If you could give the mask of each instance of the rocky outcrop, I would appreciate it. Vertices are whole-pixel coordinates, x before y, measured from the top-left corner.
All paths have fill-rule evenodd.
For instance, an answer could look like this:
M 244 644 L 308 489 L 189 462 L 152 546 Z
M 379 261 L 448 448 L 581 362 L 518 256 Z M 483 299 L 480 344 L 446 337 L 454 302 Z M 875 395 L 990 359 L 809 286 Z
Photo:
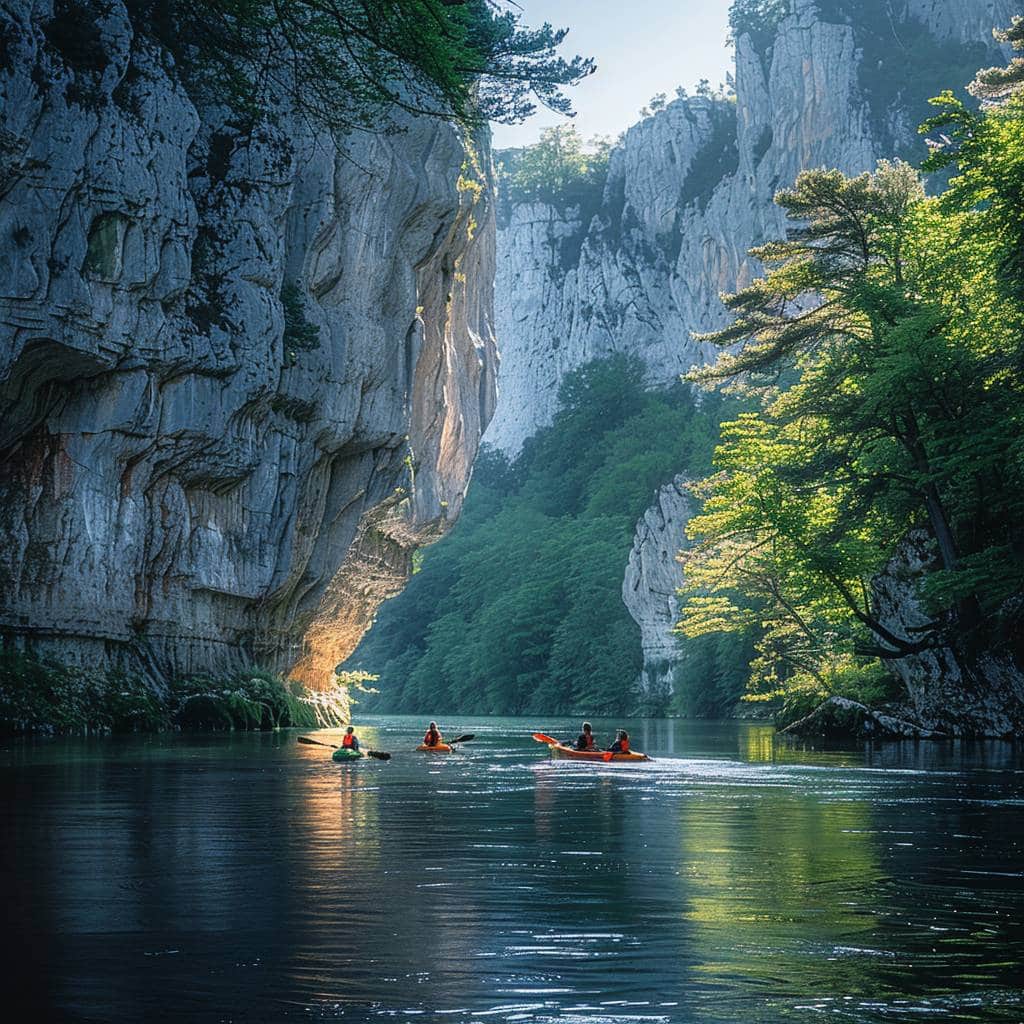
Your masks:
M 784 219 L 771 197 L 806 168 L 831 165 L 851 174 L 871 169 L 878 158 L 892 155 L 894 136 L 905 142 L 916 137 L 915 124 L 898 108 L 875 110 L 879 98 L 864 96 L 859 72 L 863 53 L 853 21 L 858 16 L 858 5 L 792 0 L 791 14 L 780 22 L 771 46 L 760 52 L 747 34 L 736 39 L 735 103 L 703 97 L 680 98 L 628 130 L 613 152 L 603 193 L 589 209 L 505 198 L 498 236 L 496 319 L 501 346 L 500 400 L 485 440 L 508 453 L 517 453 L 524 439 L 552 420 L 560 381 L 572 369 L 615 351 L 642 356 L 652 384 L 670 383 L 686 370 L 713 357 L 712 350 L 693 341 L 692 333 L 713 330 L 725 322 L 719 294 L 745 285 L 760 269 L 746 254 L 751 247 L 783 233 Z M 887 6 L 894 24 L 911 17 L 930 29 L 935 39 L 992 43 L 991 26 L 1008 23 L 1014 6 L 1009 0 L 911 0 Z M 916 37 L 904 45 L 919 47 L 927 42 Z
M 673 673 L 683 654 L 672 631 L 679 618 L 678 590 L 683 582 L 683 572 L 677 556 L 680 549 L 686 546 L 685 527 L 693 511 L 691 500 L 685 489 L 685 478 L 679 474 L 672 482 L 660 488 L 653 503 L 638 523 L 622 586 L 622 597 L 628 611 L 640 627 L 643 661 L 638 687 L 644 703 L 654 708 L 664 708 L 673 692 Z
M 400 134 L 352 135 L 341 145 L 288 116 L 242 135 L 222 110 L 199 109 L 182 86 L 167 55 L 135 32 L 119 0 L 96 9 L 93 49 L 63 45 L 76 5 L 0 2 L 2 40 L 0 161 L 0 634 L 51 656 L 143 669 L 153 680 L 259 662 L 315 685 L 324 685 L 367 627 L 377 603 L 405 579 L 413 547 L 439 535 L 457 517 L 479 438 L 493 410 L 496 357 L 491 326 L 495 226 L 486 181 L 466 187 L 467 143 L 451 126 L 430 119 L 408 120 Z M 486 150 L 472 154 L 479 169 L 490 165 Z
M 835 695 L 828 698 L 810 713 L 782 728 L 779 732 L 804 737 L 823 736 L 829 738 L 848 738 L 852 736 L 867 739 L 933 739 L 945 737 L 949 734 L 927 728 L 914 721 L 873 709 L 857 701 Z
M 901 712 L 925 728 L 950 735 L 1015 736 L 1024 728 L 1024 675 L 1021 644 L 1024 633 L 1024 608 L 1004 609 L 1004 620 L 1012 624 L 1002 642 L 978 654 L 959 644 L 957 637 L 910 655 L 886 660 L 886 666 L 902 681 L 909 698 L 909 707 Z M 914 531 L 901 545 L 872 584 L 875 614 L 883 628 L 910 643 L 932 634 L 936 624 L 926 610 L 918 592 L 919 581 L 938 566 L 933 542 L 925 531 Z

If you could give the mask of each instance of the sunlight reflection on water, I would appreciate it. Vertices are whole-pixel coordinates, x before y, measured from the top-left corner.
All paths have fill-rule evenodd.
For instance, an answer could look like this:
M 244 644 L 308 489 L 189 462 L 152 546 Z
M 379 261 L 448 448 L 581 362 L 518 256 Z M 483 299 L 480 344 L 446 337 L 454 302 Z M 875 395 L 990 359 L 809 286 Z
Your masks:
M 1000 745 L 917 745 L 823 752 L 780 745 L 765 726 L 745 723 L 626 722 L 653 762 L 627 765 L 551 762 L 528 731 L 570 735 L 575 722 L 484 720 L 458 724 L 478 737 L 451 757 L 413 753 L 422 722 L 381 718 L 360 728 L 366 745 L 393 752 L 393 760 L 334 764 L 325 750 L 295 744 L 293 735 L 140 737 L 127 740 L 10 744 L 0 749 L 0 783 L 5 787 L 2 867 L 11 920 L 32 921 L 32 930 L 5 961 L 12 990 L 25 989 L 42 1015 L 111 1020 L 445 1020 L 765 1022 L 819 1018 L 873 1022 L 928 1018 L 1019 1021 L 1023 1005 L 1018 973 L 1024 950 L 1024 773 L 1020 752 Z

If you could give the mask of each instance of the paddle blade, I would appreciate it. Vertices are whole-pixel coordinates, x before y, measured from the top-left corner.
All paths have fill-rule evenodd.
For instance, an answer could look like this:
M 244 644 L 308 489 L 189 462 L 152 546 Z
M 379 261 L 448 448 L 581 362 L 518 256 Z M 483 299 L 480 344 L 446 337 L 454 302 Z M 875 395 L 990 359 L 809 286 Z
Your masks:
M 304 744 L 315 745 L 320 745 L 328 747 L 332 749 L 337 749 L 339 748 L 335 745 L 309 737 L 299 736 L 297 738 L 297 742 Z
M 603 754 L 602 759 L 605 762 L 612 762 L 614 754 L 612 751 L 608 751 Z
M 367 753 L 369 757 L 385 761 L 390 760 L 392 755 L 390 753 L 370 750 Z
M 475 738 L 475 734 L 465 734 L 454 739 L 446 741 L 449 745 L 453 745 L 468 742 Z
M 532 733 L 532 738 L 536 741 L 550 745 L 556 745 L 560 742 L 554 738 L 539 732 Z

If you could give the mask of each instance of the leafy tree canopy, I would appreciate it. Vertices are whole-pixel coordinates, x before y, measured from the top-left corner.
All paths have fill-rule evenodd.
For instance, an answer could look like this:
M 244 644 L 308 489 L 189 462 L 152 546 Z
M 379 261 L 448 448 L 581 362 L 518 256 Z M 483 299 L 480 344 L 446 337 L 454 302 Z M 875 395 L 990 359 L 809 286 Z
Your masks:
M 786 239 L 753 251 L 769 267 L 765 276 L 725 301 L 736 317 L 729 327 L 705 337 L 726 350 L 717 364 L 692 375 L 709 386 L 725 381 L 760 400 L 760 408 L 726 424 L 714 459 L 718 472 L 697 487 L 706 504 L 688 528 L 697 545 L 687 554 L 687 595 L 681 627 L 689 637 L 762 631 L 751 683 L 757 693 L 807 686 L 821 693 L 879 684 L 891 660 L 944 644 L 967 656 L 1012 643 L 1018 595 L 1024 592 L 1024 312 L 1020 286 L 1021 186 L 1024 163 L 1024 102 L 1017 98 L 977 115 L 947 93 L 937 101 L 944 111 L 925 128 L 952 126 L 953 134 L 931 163 L 956 165 L 957 175 L 941 198 L 927 199 L 917 173 L 906 164 L 881 162 L 875 173 L 849 178 L 837 171 L 807 171 L 776 198 L 793 223 Z M 871 582 L 903 540 L 916 528 L 928 532 L 936 554 L 921 583 L 921 597 L 933 618 L 909 634 L 884 621 Z
M 498 160 L 501 185 L 518 201 L 535 199 L 553 202 L 575 202 L 586 196 L 600 197 L 606 178 L 612 142 L 605 138 L 594 138 L 587 147 L 578 131 L 571 124 L 545 128 L 537 144 L 523 149 L 503 152 Z
M 237 112 L 251 116 L 269 113 L 283 101 L 318 124 L 337 130 L 387 128 L 394 108 L 472 123 L 485 120 L 515 122 L 530 116 L 539 104 L 563 114 L 573 113 L 564 89 L 594 71 L 594 61 L 577 56 L 567 60 L 556 53 L 568 31 L 545 24 L 534 30 L 522 25 L 518 8 L 493 0 L 199 0 L 127 0 L 136 27 L 157 37 L 188 72 L 191 83 L 212 101 L 228 103 Z

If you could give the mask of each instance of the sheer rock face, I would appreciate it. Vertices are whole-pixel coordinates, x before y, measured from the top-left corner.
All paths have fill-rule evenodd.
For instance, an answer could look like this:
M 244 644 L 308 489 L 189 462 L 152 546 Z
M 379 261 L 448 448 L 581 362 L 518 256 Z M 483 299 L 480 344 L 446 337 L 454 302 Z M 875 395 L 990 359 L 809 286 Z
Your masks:
M 124 7 L 115 1 L 99 21 L 103 57 L 78 67 L 47 38 L 50 2 L 0 2 L 2 118 L 0 131 L 0 632 L 47 655 L 143 669 L 157 684 L 178 673 L 220 671 L 259 661 L 321 686 L 357 643 L 379 601 L 401 587 L 414 546 L 438 536 L 458 515 L 478 440 L 493 411 L 496 356 L 491 322 L 495 227 L 488 188 L 480 198 L 456 184 L 465 156 L 463 140 L 445 123 L 411 119 L 399 135 L 351 136 L 342 149 L 297 121 L 240 138 L 217 111 L 199 110 L 169 71 L 167 57 L 133 34 Z M 281 288 L 287 285 L 320 337 L 311 345 L 286 332 Z
M 1024 609 L 1018 608 L 1016 616 L 1016 636 L 1007 636 L 1002 647 L 974 656 L 954 644 L 939 646 L 887 662 L 888 668 L 905 684 L 911 706 L 902 713 L 928 729 L 948 735 L 1015 736 L 1024 728 L 1024 675 L 1012 647 L 1015 638 L 1019 659 Z M 874 609 L 880 623 L 895 635 L 911 642 L 923 637 L 931 620 L 919 597 L 917 586 L 923 575 L 936 567 L 936 553 L 927 532 L 918 530 L 909 535 L 873 582 Z M 1015 618 L 1007 613 L 1008 622 Z
M 640 689 L 649 703 L 662 707 L 673 693 L 673 670 L 680 660 L 681 652 L 671 631 L 678 620 L 679 604 L 677 593 L 683 582 L 683 571 L 677 557 L 679 550 L 686 546 L 685 527 L 693 512 L 691 500 L 685 489 L 686 479 L 680 474 L 670 483 L 660 488 L 653 504 L 638 523 L 623 582 L 622 597 L 628 611 L 640 627 L 643 656 Z

